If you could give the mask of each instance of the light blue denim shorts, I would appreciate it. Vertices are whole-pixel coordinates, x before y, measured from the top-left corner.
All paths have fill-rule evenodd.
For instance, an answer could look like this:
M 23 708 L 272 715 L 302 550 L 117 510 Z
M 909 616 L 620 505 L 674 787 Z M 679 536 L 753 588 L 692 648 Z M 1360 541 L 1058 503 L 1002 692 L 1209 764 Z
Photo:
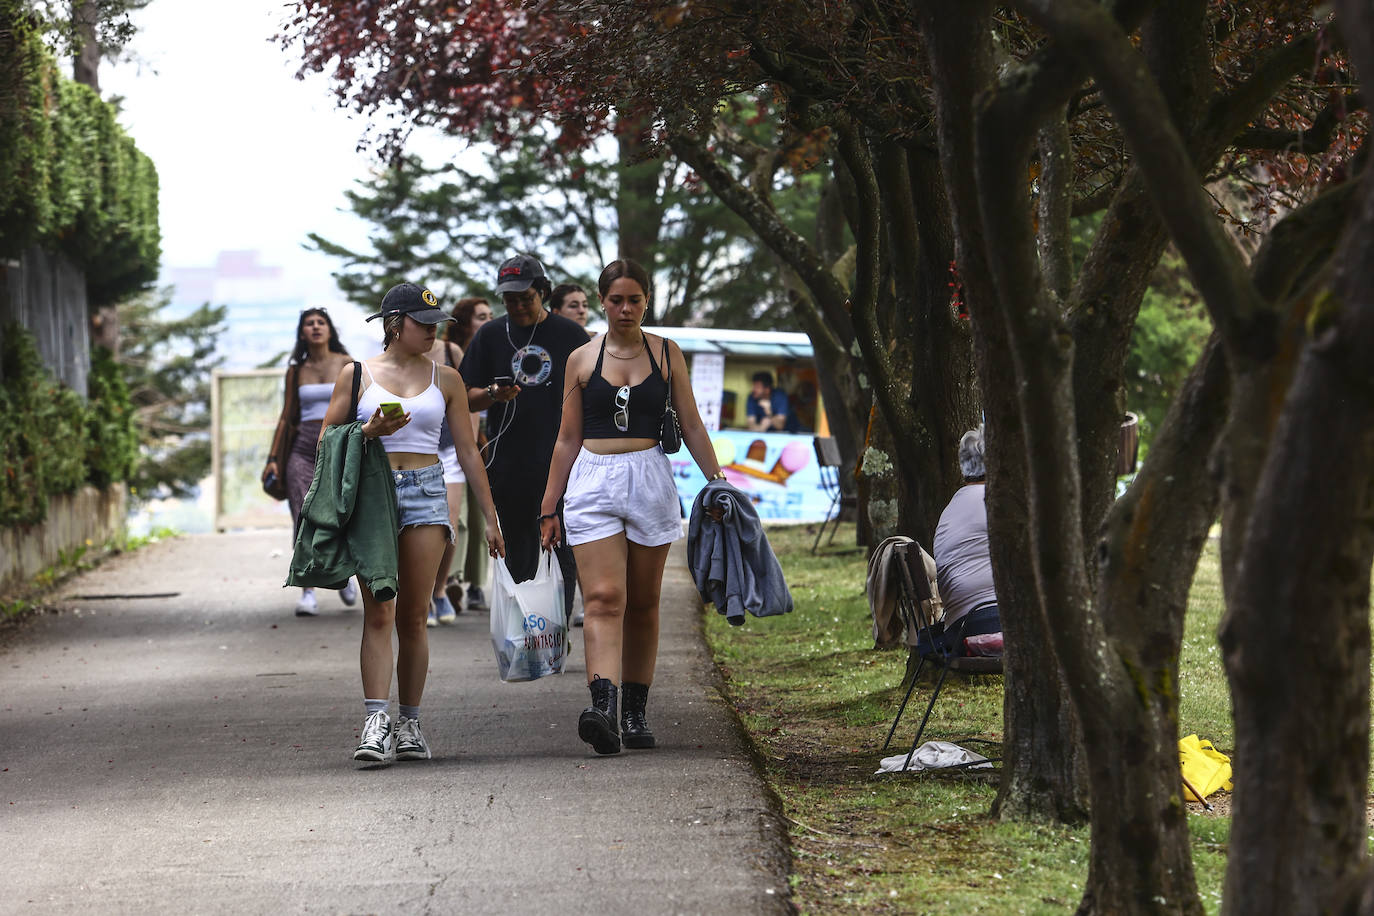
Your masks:
M 413 470 L 391 470 L 396 489 L 400 530 L 413 526 L 440 525 L 445 528 L 449 543 L 454 542 L 454 532 L 449 518 L 443 466 L 440 462 L 424 468 Z

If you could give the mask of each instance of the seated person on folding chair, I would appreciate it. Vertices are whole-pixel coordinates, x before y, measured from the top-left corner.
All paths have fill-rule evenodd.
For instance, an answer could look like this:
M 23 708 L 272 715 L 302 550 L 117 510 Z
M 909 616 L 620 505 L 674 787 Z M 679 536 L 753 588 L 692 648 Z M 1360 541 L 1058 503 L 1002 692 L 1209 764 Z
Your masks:
M 944 605 L 944 644 L 951 655 L 967 655 L 964 640 L 970 636 L 1001 632 L 1001 628 L 991 566 L 985 502 L 985 464 L 982 427 L 963 434 L 959 445 L 958 456 L 964 482 L 942 512 L 933 543 L 939 593 Z

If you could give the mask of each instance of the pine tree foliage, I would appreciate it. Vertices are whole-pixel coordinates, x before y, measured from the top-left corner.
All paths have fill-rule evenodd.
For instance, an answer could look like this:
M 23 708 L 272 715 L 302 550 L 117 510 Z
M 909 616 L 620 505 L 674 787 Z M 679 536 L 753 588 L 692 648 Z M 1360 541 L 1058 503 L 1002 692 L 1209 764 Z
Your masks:
M 555 282 L 576 282 L 590 292 L 595 312 L 595 279 L 602 265 L 615 257 L 617 228 L 614 201 L 618 177 L 614 158 L 593 151 L 552 153 L 542 138 L 502 148 L 484 145 L 485 163 L 472 169 L 454 162 L 433 166 L 408 153 L 346 193 L 350 211 L 369 224 L 368 250 L 359 250 L 311 232 L 308 247 L 340 260 L 342 266 L 332 274 L 346 298 L 371 313 L 388 287 L 407 280 L 426 283 L 445 303 L 470 295 L 491 295 L 496 265 L 516 251 L 538 255 Z M 664 169 L 655 206 L 664 208 L 659 241 L 655 321 L 661 324 L 793 329 L 778 264 L 738 216 L 702 186 L 689 169 L 674 160 Z M 789 178 L 778 189 L 789 219 L 800 224 L 813 219 L 819 187 L 814 177 Z
M 130 480 L 130 493 L 140 499 L 193 496 L 196 487 L 210 471 L 209 412 L 211 371 L 224 361 L 218 350 L 218 339 L 224 328 L 226 307 L 204 304 L 182 318 L 167 317 L 165 311 L 170 302 L 169 290 L 157 290 L 132 299 L 119 306 L 120 346 L 119 360 L 134 409 L 143 458 Z

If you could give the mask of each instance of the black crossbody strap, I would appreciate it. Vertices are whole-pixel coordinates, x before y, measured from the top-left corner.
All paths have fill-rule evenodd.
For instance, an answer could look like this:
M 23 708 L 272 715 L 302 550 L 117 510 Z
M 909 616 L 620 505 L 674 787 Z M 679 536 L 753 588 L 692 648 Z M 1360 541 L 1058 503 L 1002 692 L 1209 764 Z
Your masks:
M 663 343 L 662 359 L 668 370 L 667 381 L 668 390 L 665 401 L 665 412 L 671 408 L 672 404 L 671 382 L 672 374 L 671 356 L 667 348 L 668 341 L 665 336 Z
M 353 377 L 351 389 L 351 403 L 349 416 L 346 422 L 350 423 L 356 421 L 360 390 L 361 366 L 358 361 L 353 361 Z
M 293 401 L 292 422 L 294 426 L 299 427 L 300 421 L 301 407 L 299 399 L 299 387 L 300 365 L 292 366 L 292 376 L 288 386 L 288 390 Z

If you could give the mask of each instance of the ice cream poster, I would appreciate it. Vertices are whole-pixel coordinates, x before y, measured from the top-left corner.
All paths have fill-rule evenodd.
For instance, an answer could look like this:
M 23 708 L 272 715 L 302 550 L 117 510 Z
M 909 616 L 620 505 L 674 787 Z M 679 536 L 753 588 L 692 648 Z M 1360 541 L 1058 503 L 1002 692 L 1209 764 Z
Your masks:
M 711 439 L 720 465 L 728 481 L 750 497 L 762 519 L 772 521 L 811 522 L 825 519 L 831 502 L 823 490 L 811 436 L 780 433 L 759 433 L 737 430 L 722 430 L 713 433 Z M 687 450 L 683 450 L 670 457 L 680 500 L 688 509 L 706 481 Z

